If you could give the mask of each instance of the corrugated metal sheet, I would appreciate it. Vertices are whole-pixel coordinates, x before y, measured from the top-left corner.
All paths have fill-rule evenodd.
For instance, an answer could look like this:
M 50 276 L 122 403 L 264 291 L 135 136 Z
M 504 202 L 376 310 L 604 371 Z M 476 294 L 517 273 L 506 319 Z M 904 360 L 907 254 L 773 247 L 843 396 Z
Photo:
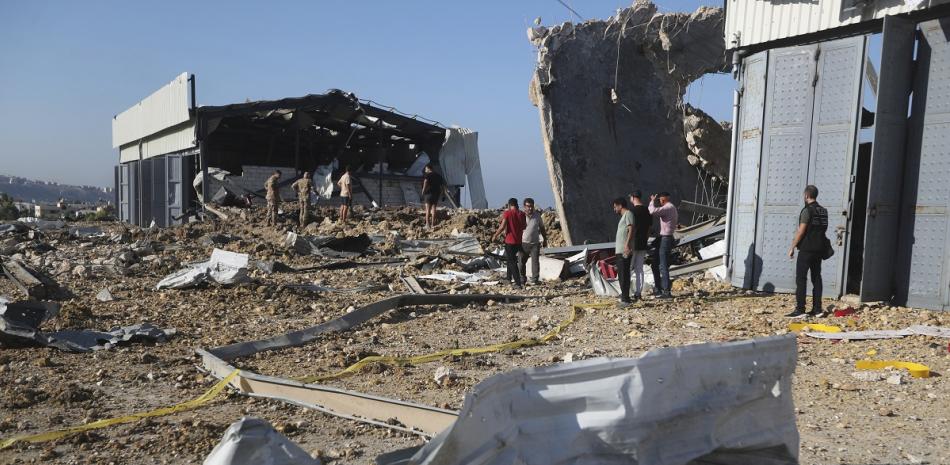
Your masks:
M 117 148 L 128 143 L 139 140 L 185 122 L 189 121 L 190 91 L 189 74 L 185 72 L 178 76 L 172 81 L 127 110 L 114 117 L 112 124 L 113 134 L 113 148 Z
M 866 8 L 859 0 L 819 0 L 815 3 L 781 0 L 725 0 L 726 12 L 725 41 L 728 48 L 746 47 L 766 42 L 835 28 L 861 22 L 949 3 L 950 0 L 924 0 L 914 8 L 907 4 L 911 2 L 888 0 L 868 0 Z
M 196 147 L 195 143 L 195 127 L 193 122 L 186 123 L 176 126 L 144 139 L 142 143 L 142 159 L 146 159 L 161 155 L 189 149 Z M 139 159 L 139 145 L 137 141 L 121 146 L 120 149 L 120 163 L 125 163 Z

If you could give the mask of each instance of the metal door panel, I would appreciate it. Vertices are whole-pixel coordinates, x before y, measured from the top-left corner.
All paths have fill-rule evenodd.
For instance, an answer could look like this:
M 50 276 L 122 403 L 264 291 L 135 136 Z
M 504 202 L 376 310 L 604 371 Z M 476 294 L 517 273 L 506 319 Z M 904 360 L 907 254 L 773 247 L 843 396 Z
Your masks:
M 850 204 L 852 196 L 855 165 L 856 139 L 860 113 L 861 88 L 865 51 L 865 36 L 819 43 L 818 78 L 816 82 L 808 181 L 819 189 L 819 203 L 828 209 L 829 222 L 827 234 L 836 252 L 832 258 L 822 263 L 823 292 L 826 297 L 838 297 L 843 294 L 845 269 L 848 262 L 848 232 L 850 228 Z
M 860 297 L 862 301 L 890 300 L 895 292 L 895 263 L 897 259 L 898 241 L 900 187 L 902 183 L 901 174 L 904 170 L 904 157 L 906 145 L 908 98 L 911 93 L 916 23 L 910 20 L 894 16 L 885 16 L 883 26 L 881 59 L 872 151 L 870 165 Z
M 755 284 L 756 256 L 754 248 L 759 170 L 761 156 L 768 52 L 762 52 L 745 59 L 743 64 L 742 87 L 737 133 L 738 139 L 735 154 L 737 158 L 734 178 L 729 181 L 735 186 L 730 222 L 731 254 L 732 284 L 744 288 L 752 288 Z
M 139 226 L 148 227 L 154 217 L 152 210 L 153 206 L 152 197 L 153 183 L 152 179 L 153 165 L 151 159 L 145 159 L 138 162 L 140 174 L 139 181 L 139 192 L 142 194 L 138 200 L 138 204 L 140 209 L 137 223 Z
M 785 254 L 797 224 L 797 216 L 801 208 L 801 192 L 807 178 L 814 95 L 815 62 L 817 46 L 811 45 L 770 51 L 760 183 L 755 248 L 762 265 L 755 288 L 767 291 L 782 291 L 789 292 L 794 290 L 794 265 Z
M 919 23 L 923 38 L 918 43 L 917 79 L 915 83 L 905 172 L 904 213 L 900 245 L 904 267 L 899 271 L 898 292 L 905 295 L 908 305 L 942 309 L 948 305 L 948 231 L 948 209 L 950 205 L 950 103 L 950 42 L 945 31 L 950 31 L 950 18 Z
M 181 217 L 183 210 L 183 200 L 182 167 L 184 160 L 183 155 L 169 155 L 165 157 L 165 171 L 167 183 L 166 198 L 166 210 L 165 225 L 181 224 L 173 218 Z
M 120 221 L 127 222 L 131 222 L 130 197 L 130 188 L 131 184 L 130 175 L 130 164 L 119 164 L 119 184 L 118 188 L 119 202 L 117 206 Z
M 151 218 L 148 219 L 146 226 L 154 221 L 157 226 L 162 227 L 167 226 L 167 205 L 166 192 L 167 188 L 166 167 L 166 162 L 165 157 L 158 157 L 150 159 L 152 167 L 151 188 Z
M 128 171 L 128 195 L 127 200 L 129 208 L 129 212 L 127 221 L 132 224 L 138 225 L 140 212 L 139 204 L 141 195 L 139 189 L 140 181 L 140 162 L 136 161 L 127 163 Z

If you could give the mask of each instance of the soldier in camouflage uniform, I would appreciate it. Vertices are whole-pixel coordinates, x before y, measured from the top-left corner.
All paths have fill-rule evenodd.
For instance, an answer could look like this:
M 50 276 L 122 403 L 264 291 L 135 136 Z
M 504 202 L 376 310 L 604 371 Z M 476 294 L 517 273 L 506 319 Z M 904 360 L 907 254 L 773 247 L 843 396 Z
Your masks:
M 277 224 L 277 216 L 280 200 L 278 188 L 278 181 L 282 173 L 278 170 L 274 170 L 276 171 L 267 179 L 265 183 L 267 207 L 267 225 L 272 226 Z
M 309 211 L 309 198 L 313 188 L 310 172 L 305 172 L 302 178 L 293 183 L 292 187 L 297 193 L 299 209 L 299 225 L 302 229 L 307 223 L 307 219 Z

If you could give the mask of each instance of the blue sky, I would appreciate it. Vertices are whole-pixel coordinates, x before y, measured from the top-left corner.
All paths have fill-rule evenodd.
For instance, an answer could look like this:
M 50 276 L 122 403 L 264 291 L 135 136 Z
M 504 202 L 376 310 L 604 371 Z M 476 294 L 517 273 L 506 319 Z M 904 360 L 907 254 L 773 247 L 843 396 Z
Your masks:
M 117 151 L 111 147 L 111 118 L 186 70 L 197 75 L 199 105 L 215 105 L 302 95 L 340 88 L 411 113 L 477 130 L 489 199 L 494 206 L 509 197 L 534 196 L 545 208 L 552 204 L 536 109 L 530 103 L 527 90 L 536 59 L 535 49 L 528 43 L 525 30 L 537 16 L 547 25 L 578 19 L 555 0 L 452 2 L 420 0 L 348 2 L 343 1 L 271 2 L 164 1 L 151 3 L 119 1 L 5 1 L 0 3 L 0 173 L 78 184 L 111 185 Z M 690 87 L 689 99 L 720 119 L 730 119 L 732 81 L 729 76 L 714 76 Z M 614 0 L 567 1 L 586 18 L 605 18 L 631 3 Z M 709 1 L 667 0 L 658 2 L 661 11 L 692 11 Z

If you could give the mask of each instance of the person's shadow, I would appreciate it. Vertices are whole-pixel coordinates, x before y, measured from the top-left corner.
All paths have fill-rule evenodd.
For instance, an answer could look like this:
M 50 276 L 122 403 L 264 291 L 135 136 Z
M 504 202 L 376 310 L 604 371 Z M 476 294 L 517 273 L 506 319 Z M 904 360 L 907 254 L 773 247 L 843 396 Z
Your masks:
M 763 261 L 761 257 L 755 254 L 755 250 L 754 243 L 750 243 L 744 260 L 745 272 L 743 276 L 742 288 L 755 290 L 762 272 Z M 762 290 L 766 292 L 774 292 L 774 285 L 771 283 L 766 283 Z

